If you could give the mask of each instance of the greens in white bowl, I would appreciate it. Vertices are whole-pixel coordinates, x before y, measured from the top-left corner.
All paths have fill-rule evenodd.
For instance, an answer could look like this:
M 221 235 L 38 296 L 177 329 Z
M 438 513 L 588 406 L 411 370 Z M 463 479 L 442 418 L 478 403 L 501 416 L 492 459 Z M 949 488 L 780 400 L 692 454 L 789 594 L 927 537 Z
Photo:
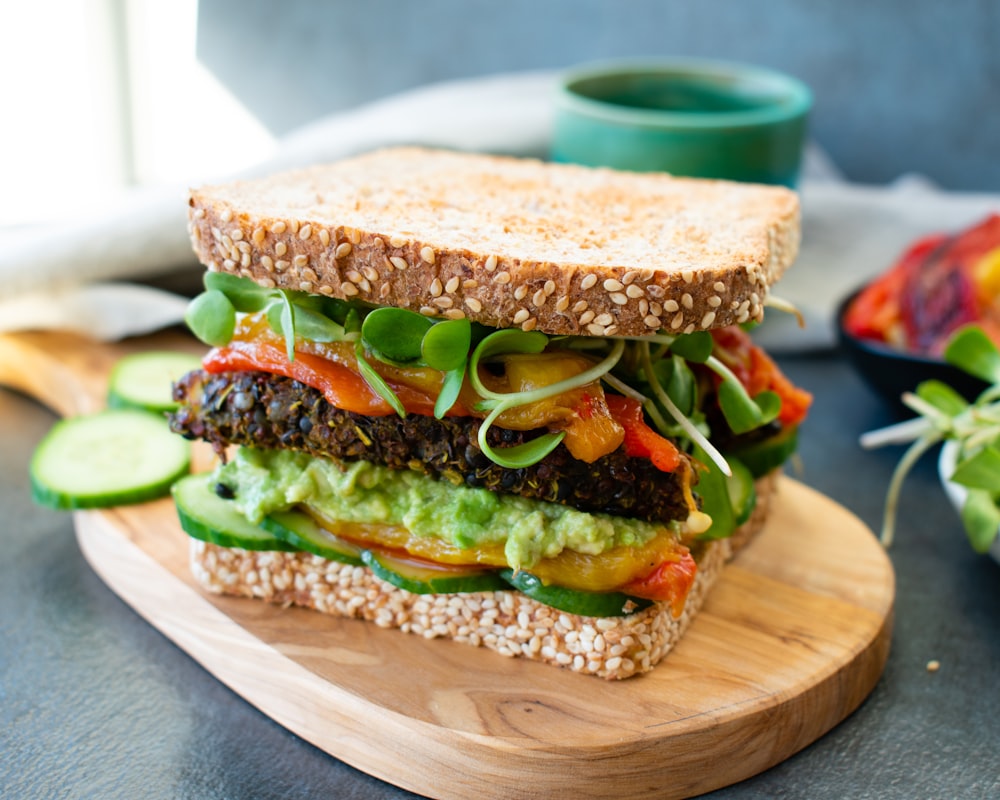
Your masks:
M 957 464 L 960 459 L 960 445 L 958 441 L 953 440 L 945 442 L 941 449 L 938 461 L 938 471 L 942 485 L 948 497 L 963 519 L 965 514 L 964 510 L 969 498 L 969 489 L 952 479 L 956 471 Z M 1000 525 L 993 528 L 993 539 L 988 545 L 988 552 L 994 560 L 1000 563 Z M 988 538 L 988 533 L 984 532 L 983 540 L 977 549 L 981 548 Z
M 979 327 L 971 326 L 959 330 L 948 342 L 943 355 L 946 361 L 987 382 L 989 386 L 971 402 L 943 382 L 935 380 L 923 381 L 914 391 L 902 394 L 903 403 L 918 414 L 914 419 L 865 434 L 861 439 L 862 446 L 869 448 L 890 444 L 910 443 L 890 479 L 881 539 L 886 546 L 892 543 L 898 498 L 905 476 L 922 455 L 944 441 L 939 463 L 942 483 L 959 512 L 971 546 L 979 553 L 991 553 L 1000 560 L 1000 421 L 1000 349 Z

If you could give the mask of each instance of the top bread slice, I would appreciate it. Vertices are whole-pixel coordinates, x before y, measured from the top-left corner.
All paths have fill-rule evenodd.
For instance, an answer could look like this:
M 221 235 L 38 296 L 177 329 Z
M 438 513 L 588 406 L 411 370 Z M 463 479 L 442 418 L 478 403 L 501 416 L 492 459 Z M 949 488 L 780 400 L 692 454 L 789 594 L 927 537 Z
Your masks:
M 622 172 L 522 159 L 407 147 L 378 150 L 355 158 L 258 179 L 198 188 L 190 194 L 190 231 L 196 254 L 211 269 L 249 277 L 259 284 L 412 309 L 431 317 L 466 318 L 494 327 L 579 335 L 645 335 L 661 329 L 678 334 L 761 319 L 767 292 L 797 256 L 800 235 L 799 204 L 796 193 L 781 187 Z

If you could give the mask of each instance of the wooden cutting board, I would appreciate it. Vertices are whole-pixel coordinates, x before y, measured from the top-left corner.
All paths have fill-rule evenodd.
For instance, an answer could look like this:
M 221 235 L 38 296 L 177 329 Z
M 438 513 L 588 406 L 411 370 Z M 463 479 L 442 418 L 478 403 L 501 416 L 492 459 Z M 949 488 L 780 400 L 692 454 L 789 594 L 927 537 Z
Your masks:
M 271 718 L 337 758 L 406 789 L 440 798 L 686 797 L 734 783 L 770 767 L 808 745 L 850 714 L 875 687 L 889 652 L 895 577 L 886 555 L 864 524 L 841 506 L 787 477 L 766 530 L 729 566 L 681 643 L 651 674 L 613 683 L 447 641 L 431 641 L 357 621 L 204 593 L 187 572 L 187 539 L 180 529 L 170 500 L 74 515 L 79 544 L 88 561 L 114 591 L 204 667 Z M 124 352 L 167 347 L 197 351 L 200 347 L 181 334 L 163 334 L 116 345 L 98 344 L 67 333 L 0 335 L 0 382 L 31 394 L 63 415 L 100 408 L 109 367 Z

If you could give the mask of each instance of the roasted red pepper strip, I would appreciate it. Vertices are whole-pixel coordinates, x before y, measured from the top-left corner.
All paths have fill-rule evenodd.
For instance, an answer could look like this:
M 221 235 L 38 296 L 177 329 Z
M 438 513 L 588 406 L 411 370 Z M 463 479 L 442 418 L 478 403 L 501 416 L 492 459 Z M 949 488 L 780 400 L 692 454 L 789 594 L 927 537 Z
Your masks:
M 384 416 L 394 413 L 389 404 L 371 389 L 359 374 L 342 365 L 314 355 L 296 352 L 295 361 L 289 362 L 283 347 L 265 342 L 246 342 L 233 340 L 228 346 L 211 350 L 203 359 L 203 368 L 210 373 L 240 370 L 260 370 L 293 378 L 322 392 L 332 405 L 351 412 L 371 416 Z M 391 386 L 408 412 L 429 415 L 433 415 L 434 399 L 407 386 Z
M 674 443 L 658 434 L 645 423 L 641 404 L 637 400 L 619 395 L 606 395 L 605 399 L 612 416 L 625 430 L 624 447 L 628 456 L 649 458 L 658 469 L 667 472 L 673 472 L 680 464 L 680 454 Z
M 905 251 L 891 268 L 875 279 L 852 301 L 844 316 L 843 324 L 848 333 L 860 338 L 883 342 L 901 349 L 932 356 L 939 355 L 950 335 L 965 324 L 974 323 L 983 327 L 994 340 L 1000 342 L 1000 308 L 996 282 L 987 275 L 989 268 L 982 269 L 993 253 L 1000 251 L 1000 214 L 993 214 L 956 235 L 936 234 L 919 239 Z
M 970 272 L 963 269 L 961 260 L 956 258 L 955 241 L 949 240 L 929 252 L 920 262 L 905 262 L 907 277 L 901 288 L 898 303 L 907 349 L 922 354 L 938 355 L 943 343 L 952 332 L 963 325 L 975 322 L 979 316 L 975 289 Z
M 621 588 L 620 591 L 637 597 L 669 603 L 673 616 L 678 618 L 683 611 L 686 599 L 693 585 L 697 571 L 697 565 L 691 553 L 685 550 L 677 560 L 663 560 L 646 576 L 632 581 Z
M 717 347 L 716 352 L 721 361 L 726 364 L 746 389 L 749 395 L 753 397 L 765 391 L 775 392 L 781 400 L 781 408 L 778 419 L 784 426 L 798 425 L 806 416 L 812 401 L 812 394 L 794 385 L 782 372 L 775 362 L 759 347 L 754 344 L 749 335 L 736 325 L 711 331 Z
M 905 285 L 921 262 L 947 240 L 947 236 L 935 235 L 918 240 L 904 253 L 897 265 L 874 280 L 852 301 L 844 316 L 844 326 L 848 332 L 859 338 L 874 339 L 890 343 L 902 344 L 900 340 L 905 332 L 902 327 L 900 300 Z

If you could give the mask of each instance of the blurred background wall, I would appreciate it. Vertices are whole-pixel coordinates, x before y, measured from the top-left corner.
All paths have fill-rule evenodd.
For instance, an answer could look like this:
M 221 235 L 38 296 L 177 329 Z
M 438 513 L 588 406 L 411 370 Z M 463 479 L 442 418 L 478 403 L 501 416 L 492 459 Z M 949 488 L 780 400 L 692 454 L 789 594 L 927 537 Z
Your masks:
M 556 69 L 586 61 L 618 56 L 683 55 L 748 61 L 789 71 L 807 82 L 816 94 L 811 134 L 850 181 L 881 183 L 915 171 L 950 189 L 1000 190 L 1000 1 L 986 0 L 596 0 L 334 0 L 327 1 L 200 0 L 197 49 L 200 60 L 274 133 L 280 134 L 325 113 L 428 82 L 517 70 Z
M 850 181 L 882 184 L 907 173 L 921 173 L 948 190 L 1000 191 L 1000 0 L 497 0 L 34 0 L 3 5 L 4 41 L 0 57 L 0 229 L 96 213 L 135 186 L 182 185 L 226 175 L 268 157 L 282 134 L 318 117 L 429 82 L 527 70 L 554 70 L 610 57 L 656 55 L 726 58 L 780 68 L 805 80 L 816 94 L 811 134 Z

